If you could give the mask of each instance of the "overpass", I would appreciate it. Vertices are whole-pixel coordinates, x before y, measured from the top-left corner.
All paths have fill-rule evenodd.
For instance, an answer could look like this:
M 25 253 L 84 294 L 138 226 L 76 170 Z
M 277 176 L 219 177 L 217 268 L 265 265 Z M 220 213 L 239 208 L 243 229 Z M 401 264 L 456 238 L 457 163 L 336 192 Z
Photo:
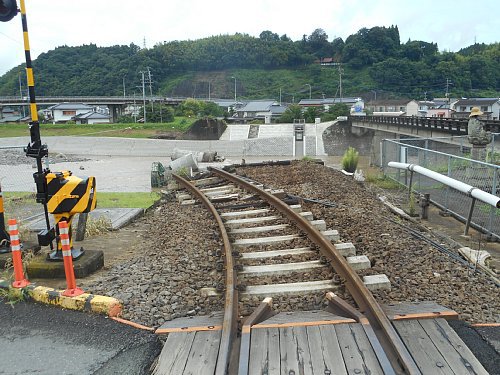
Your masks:
M 110 109 L 110 113 L 113 119 L 113 123 L 117 118 L 121 114 L 127 105 L 137 104 L 140 105 L 143 103 L 143 98 L 136 96 L 37 96 L 36 99 L 37 104 L 43 106 L 50 106 L 62 103 L 83 103 L 89 105 L 106 106 Z M 0 107 L 11 106 L 29 106 L 29 98 L 26 97 L 4 96 L 0 98 Z M 147 103 L 156 102 L 176 106 L 186 99 L 184 98 L 172 98 L 157 96 L 150 96 L 145 98 Z
M 367 128 L 384 132 L 401 134 L 409 136 L 426 138 L 467 135 L 468 118 L 462 118 L 421 117 L 389 116 L 349 116 L 348 120 L 351 125 L 355 127 Z M 496 120 L 484 120 L 485 128 L 493 133 L 500 133 L 500 121 Z
M 64 102 L 73 103 L 82 103 L 90 105 L 125 105 L 143 102 L 143 98 L 138 96 L 37 96 L 36 99 L 38 105 L 56 105 Z M 26 97 L 22 98 L 13 96 L 0 96 L 0 106 L 24 106 L 29 104 L 29 99 Z M 147 102 L 153 101 L 154 102 L 161 102 L 170 105 L 178 105 L 187 98 L 173 98 L 157 96 L 150 96 L 145 98 Z

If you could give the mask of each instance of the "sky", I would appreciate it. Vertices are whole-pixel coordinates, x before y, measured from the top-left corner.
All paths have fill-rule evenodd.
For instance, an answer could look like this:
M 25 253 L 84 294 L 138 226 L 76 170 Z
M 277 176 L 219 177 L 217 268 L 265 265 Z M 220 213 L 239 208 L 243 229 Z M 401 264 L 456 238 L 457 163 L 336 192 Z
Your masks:
M 476 3 L 463 0 L 318 0 L 310 2 L 287 0 L 213 0 L 84 0 L 25 0 L 32 59 L 61 45 L 76 46 L 93 43 L 99 46 L 126 45 L 133 43 L 141 47 L 152 48 L 155 44 L 176 40 L 192 40 L 214 35 L 242 33 L 257 37 L 265 29 L 281 35 L 286 34 L 293 40 L 300 40 L 304 34 L 309 36 L 315 29 L 322 28 L 331 40 L 337 37 L 344 39 L 365 27 L 398 25 L 401 42 L 405 42 L 409 39 L 437 43 L 439 50 L 456 51 L 475 43 L 492 43 L 500 41 L 500 21 L 498 17 L 498 0 L 481 0 Z M 24 52 L 21 19 L 19 15 L 9 22 L 0 23 L 0 75 L 24 62 Z

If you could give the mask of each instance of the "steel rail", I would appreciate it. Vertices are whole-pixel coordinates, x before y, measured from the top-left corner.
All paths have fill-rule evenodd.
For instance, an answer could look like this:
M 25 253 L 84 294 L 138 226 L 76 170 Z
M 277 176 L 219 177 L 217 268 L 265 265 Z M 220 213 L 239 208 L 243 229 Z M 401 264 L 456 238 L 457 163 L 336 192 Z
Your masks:
M 212 214 L 217 222 L 223 241 L 225 256 L 224 258 L 226 270 L 226 281 L 225 302 L 224 317 L 220 343 L 216 367 L 214 375 L 226 375 L 228 371 L 229 362 L 233 343 L 237 329 L 237 323 L 238 293 L 236 289 L 236 274 L 234 271 L 234 262 L 231 243 L 223 222 L 215 207 L 201 191 L 187 180 L 178 175 L 173 174 L 174 179 L 199 199 Z
M 422 374 L 411 355 L 382 309 L 355 271 L 350 267 L 345 259 L 335 248 L 329 240 L 325 237 L 304 218 L 297 214 L 285 203 L 278 198 L 228 172 L 214 167 L 210 168 L 213 174 L 241 186 L 246 190 L 254 192 L 293 222 L 319 247 L 322 252 L 330 261 L 331 266 L 346 281 L 346 286 L 361 310 L 365 314 L 377 335 L 396 373 L 401 373 L 401 366 L 406 374 Z

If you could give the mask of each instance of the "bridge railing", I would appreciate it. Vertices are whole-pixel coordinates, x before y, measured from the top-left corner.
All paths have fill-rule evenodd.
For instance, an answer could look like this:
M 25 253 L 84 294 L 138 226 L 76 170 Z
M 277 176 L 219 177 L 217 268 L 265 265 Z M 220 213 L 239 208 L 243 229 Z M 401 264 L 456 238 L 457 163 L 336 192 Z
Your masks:
M 500 191 L 500 165 L 477 161 L 464 156 L 469 156 L 467 149 L 463 150 L 463 156 L 455 155 L 410 144 L 406 141 L 383 140 L 381 144 L 381 163 L 384 175 L 409 188 L 410 180 L 410 172 L 387 167 L 388 162 L 393 161 L 418 165 L 480 189 L 497 196 Z M 417 174 L 411 178 L 412 189 L 420 194 L 430 193 L 431 201 L 442 210 L 451 214 L 466 223 L 469 214 L 470 206 L 470 197 L 422 175 Z M 500 240 L 500 210 L 482 203 L 475 203 L 472 215 L 472 226 L 485 232 Z M 487 151 L 487 160 L 496 162 L 500 164 L 500 155 Z
M 455 135 L 467 135 L 468 118 L 457 119 L 453 118 L 431 117 L 396 116 L 350 116 L 350 122 L 362 123 L 369 126 L 385 125 L 399 128 L 410 128 L 419 130 L 436 131 L 443 132 Z M 483 120 L 486 130 L 497 133 L 500 132 L 500 121 L 496 120 Z

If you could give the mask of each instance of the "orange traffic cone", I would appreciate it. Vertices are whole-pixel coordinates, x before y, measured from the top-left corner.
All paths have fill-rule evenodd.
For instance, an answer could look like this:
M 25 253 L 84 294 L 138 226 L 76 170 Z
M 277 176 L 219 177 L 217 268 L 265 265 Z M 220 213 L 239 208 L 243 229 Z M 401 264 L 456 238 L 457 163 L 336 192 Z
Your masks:
M 59 226 L 60 240 L 62 249 L 65 272 L 67 285 L 67 289 L 61 294 L 65 296 L 74 297 L 82 294 L 85 292 L 81 289 L 76 287 L 76 280 L 74 274 L 73 264 L 70 244 L 68 223 L 65 221 L 60 221 Z
M 13 262 L 15 281 L 11 284 L 15 288 L 21 288 L 25 287 L 31 283 L 26 279 L 25 279 L 22 261 L 20 241 L 19 238 L 19 233 L 16 219 L 9 219 L 8 222 L 10 238 L 10 242 Z

